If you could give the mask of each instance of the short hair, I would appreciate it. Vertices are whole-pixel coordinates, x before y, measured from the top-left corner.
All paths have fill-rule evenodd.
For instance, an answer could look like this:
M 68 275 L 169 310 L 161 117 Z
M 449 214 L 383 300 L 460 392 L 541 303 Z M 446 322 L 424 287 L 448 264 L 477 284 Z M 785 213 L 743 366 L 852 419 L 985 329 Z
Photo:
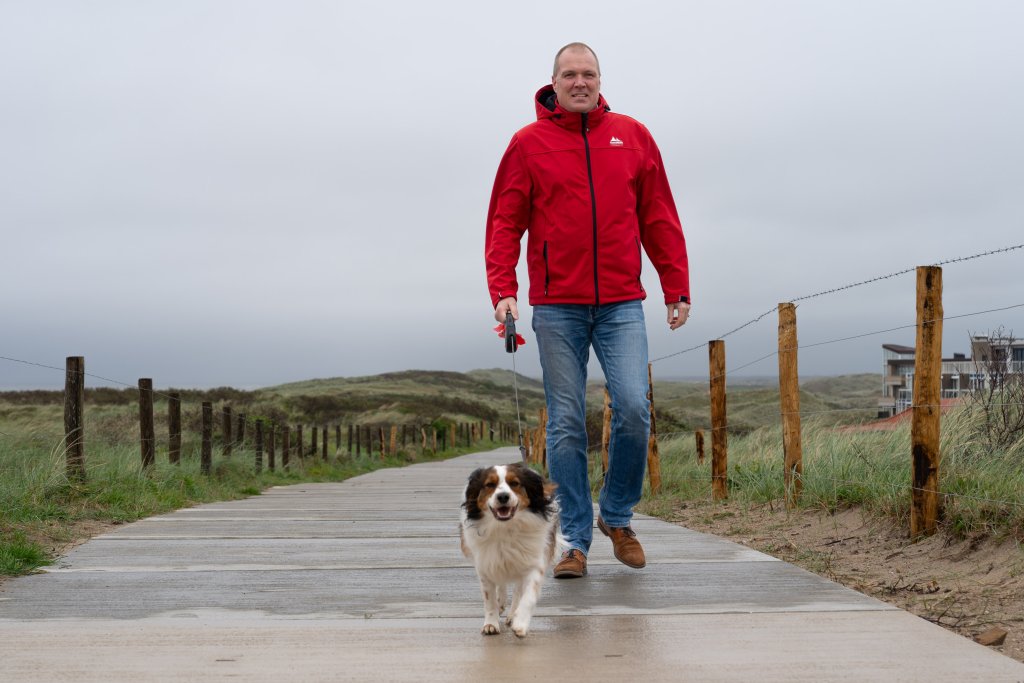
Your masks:
M 598 58 L 595 51 L 591 47 L 584 43 L 580 42 L 573 42 L 564 46 L 556 53 L 553 66 L 553 71 L 552 76 L 557 78 L 558 68 L 558 61 L 561 55 L 568 50 L 579 51 L 584 50 L 589 51 L 594 58 L 597 65 L 598 75 L 600 75 L 600 67 Z

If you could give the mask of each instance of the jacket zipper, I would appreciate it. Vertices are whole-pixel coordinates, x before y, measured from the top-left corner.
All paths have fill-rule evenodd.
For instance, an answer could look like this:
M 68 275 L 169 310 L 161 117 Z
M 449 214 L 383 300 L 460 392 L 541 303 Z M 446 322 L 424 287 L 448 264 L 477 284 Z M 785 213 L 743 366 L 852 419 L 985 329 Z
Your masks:
M 595 295 L 595 306 L 600 306 L 598 271 L 598 224 L 596 206 L 596 200 L 591 161 L 591 157 L 587 132 L 587 124 L 588 114 L 584 112 L 581 115 L 581 130 L 585 147 L 588 177 L 592 207 L 593 239 L 593 264 Z
M 548 242 L 544 240 L 543 247 L 543 255 L 545 267 L 545 280 L 544 295 L 548 297 L 548 293 L 550 278 L 550 271 L 548 259 Z

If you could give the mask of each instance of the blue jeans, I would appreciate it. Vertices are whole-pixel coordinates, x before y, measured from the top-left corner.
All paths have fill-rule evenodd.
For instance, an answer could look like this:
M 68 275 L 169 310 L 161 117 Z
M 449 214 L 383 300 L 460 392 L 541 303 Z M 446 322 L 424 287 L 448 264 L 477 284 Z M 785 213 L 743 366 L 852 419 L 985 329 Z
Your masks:
M 557 483 L 563 534 L 571 547 L 588 553 L 593 537 L 593 506 L 588 476 L 588 447 L 585 420 L 585 397 L 589 348 L 593 346 L 604 373 L 613 411 L 609 449 L 609 466 L 599 497 L 599 513 L 609 527 L 629 526 L 633 507 L 640 501 L 646 464 L 650 419 L 647 376 L 648 353 L 645 322 L 640 300 L 598 306 L 567 304 L 539 305 L 533 308 L 532 324 L 538 343 L 548 410 L 547 457 L 550 478 Z

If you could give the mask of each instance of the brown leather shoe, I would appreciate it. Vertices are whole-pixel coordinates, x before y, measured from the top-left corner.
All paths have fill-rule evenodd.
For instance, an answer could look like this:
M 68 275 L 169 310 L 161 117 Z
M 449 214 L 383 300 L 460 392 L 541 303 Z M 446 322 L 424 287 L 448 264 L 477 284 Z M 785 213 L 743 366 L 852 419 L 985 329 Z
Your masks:
M 608 526 L 601 517 L 598 517 L 598 526 L 602 533 L 610 538 L 613 544 L 614 557 L 627 566 L 638 569 L 646 565 L 645 555 L 642 546 L 636 538 L 635 532 L 629 527 L 613 528 Z
M 553 572 L 554 578 L 578 578 L 587 575 L 587 559 L 585 554 L 579 550 L 574 548 L 563 553 L 560 560 L 555 566 Z

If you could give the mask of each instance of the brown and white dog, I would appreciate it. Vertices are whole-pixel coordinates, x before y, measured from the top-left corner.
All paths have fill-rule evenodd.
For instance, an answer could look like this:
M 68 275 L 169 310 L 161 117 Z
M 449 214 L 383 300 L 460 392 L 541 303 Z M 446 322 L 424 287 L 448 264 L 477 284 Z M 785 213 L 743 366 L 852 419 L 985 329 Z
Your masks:
M 477 469 L 470 475 L 462 504 L 460 533 L 462 553 L 473 562 L 480 582 L 484 601 L 485 617 L 482 634 L 491 635 L 500 633 L 499 616 L 505 607 L 510 584 L 513 589 L 513 599 L 505 621 L 517 636 L 524 637 L 527 633 L 545 573 L 553 563 L 564 542 L 559 531 L 559 510 L 553 494 L 555 485 L 545 481 L 542 476 L 522 464 L 514 464 Z

